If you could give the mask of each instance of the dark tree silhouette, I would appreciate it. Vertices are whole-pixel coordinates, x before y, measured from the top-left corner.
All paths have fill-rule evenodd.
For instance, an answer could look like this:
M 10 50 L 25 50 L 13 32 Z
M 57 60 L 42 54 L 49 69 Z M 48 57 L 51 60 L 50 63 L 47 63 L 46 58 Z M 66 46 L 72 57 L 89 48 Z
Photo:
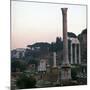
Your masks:
M 16 60 L 15 60 L 11 62 L 11 70 L 12 72 L 16 72 L 17 70 L 17 69 L 21 71 L 24 71 L 26 68 L 26 63 L 22 61 Z
M 36 83 L 36 79 L 32 76 L 29 77 L 24 74 L 22 75 L 17 79 L 16 84 L 19 89 L 24 89 L 31 88 L 35 88 Z

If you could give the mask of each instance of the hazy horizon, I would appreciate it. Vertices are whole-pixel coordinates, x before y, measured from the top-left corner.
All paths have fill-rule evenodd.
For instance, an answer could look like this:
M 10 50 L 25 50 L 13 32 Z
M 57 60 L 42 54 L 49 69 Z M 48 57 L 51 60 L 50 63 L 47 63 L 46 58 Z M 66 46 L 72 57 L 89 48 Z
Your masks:
M 62 37 L 62 15 L 61 8 L 66 7 L 68 8 L 67 15 L 68 13 L 68 18 L 67 16 L 68 22 L 68 32 L 72 32 L 76 34 L 77 35 L 81 33 L 83 29 L 87 28 L 86 21 L 86 6 L 75 5 L 61 4 L 54 4 L 38 3 L 26 2 L 22 2 L 12 1 L 11 12 L 11 22 L 12 20 L 11 28 L 12 26 L 11 35 L 12 35 L 11 42 L 12 45 L 11 46 L 12 49 L 19 48 L 24 48 L 28 45 L 30 45 L 36 42 L 50 42 L 48 43 L 54 42 L 56 41 L 56 37 Z

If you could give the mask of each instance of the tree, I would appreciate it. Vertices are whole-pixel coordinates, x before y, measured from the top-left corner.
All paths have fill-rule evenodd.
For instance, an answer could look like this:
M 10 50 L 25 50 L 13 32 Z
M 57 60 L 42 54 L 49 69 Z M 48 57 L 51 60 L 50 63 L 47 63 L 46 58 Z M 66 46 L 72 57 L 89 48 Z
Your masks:
M 16 86 L 20 89 L 35 88 L 36 83 L 36 79 L 32 76 L 29 77 L 24 74 L 22 75 L 18 78 L 16 82 Z
M 50 48 L 50 50 L 48 51 L 55 52 L 57 48 L 56 46 L 56 43 L 54 42 L 52 42 Z
M 58 52 L 62 51 L 63 47 L 63 43 L 60 36 L 60 39 L 58 36 L 56 39 L 56 51 L 60 51 Z
M 17 60 L 15 60 L 11 62 L 11 72 L 16 72 L 18 68 L 20 71 L 24 71 L 26 68 L 26 63 L 23 61 Z

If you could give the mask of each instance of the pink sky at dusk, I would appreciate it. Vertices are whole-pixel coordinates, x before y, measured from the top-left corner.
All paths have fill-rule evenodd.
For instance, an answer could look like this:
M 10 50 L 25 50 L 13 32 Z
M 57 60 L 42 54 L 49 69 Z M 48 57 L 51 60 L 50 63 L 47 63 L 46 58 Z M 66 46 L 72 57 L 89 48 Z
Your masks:
M 75 5 L 59 4 L 54 4 L 38 3 L 26 2 L 22 2 L 12 1 L 12 7 L 11 5 L 12 10 L 11 15 L 12 22 L 11 27 L 12 27 L 11 34 L 12 41 L 11 42 L 12 46 L 11 44 L 12 49 L 17 48 L 24 48 L 28 45 L 32 44 L 36 42 L 47 42 L 52 43 L 50 42 L 55 42 L 55 40 L 57 36 L 62 37 L 62 15 L 61 8 L 63 7 L 67 7 L 68 9 L 68 30 L 69 32 L 73 32 L 77 35 L 81 33 L 84 28 L 85 30 L 86 26 L 86 6 Z

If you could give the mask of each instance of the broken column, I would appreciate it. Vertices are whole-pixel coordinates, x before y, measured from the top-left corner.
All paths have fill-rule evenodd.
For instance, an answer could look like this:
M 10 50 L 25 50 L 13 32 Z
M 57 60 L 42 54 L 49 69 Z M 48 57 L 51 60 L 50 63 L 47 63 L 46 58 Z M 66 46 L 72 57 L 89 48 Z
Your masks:
M 50 79 L 48 79 L 52 82 L 56 82 L 58 80 L 58 76 L 59 72 L 58 68 L 56 64 L 56 52 L 54 50 L 53 55 L 53 65 L 50 69 Z
M 71 68 L 69 63 L 68 54 L 68 46 L 67 33 L 67 8 L 61 8 L 62 12 L 63 22 L 63 62 L 61 68 L 61 80 L 67 80 L 71 79 Z

